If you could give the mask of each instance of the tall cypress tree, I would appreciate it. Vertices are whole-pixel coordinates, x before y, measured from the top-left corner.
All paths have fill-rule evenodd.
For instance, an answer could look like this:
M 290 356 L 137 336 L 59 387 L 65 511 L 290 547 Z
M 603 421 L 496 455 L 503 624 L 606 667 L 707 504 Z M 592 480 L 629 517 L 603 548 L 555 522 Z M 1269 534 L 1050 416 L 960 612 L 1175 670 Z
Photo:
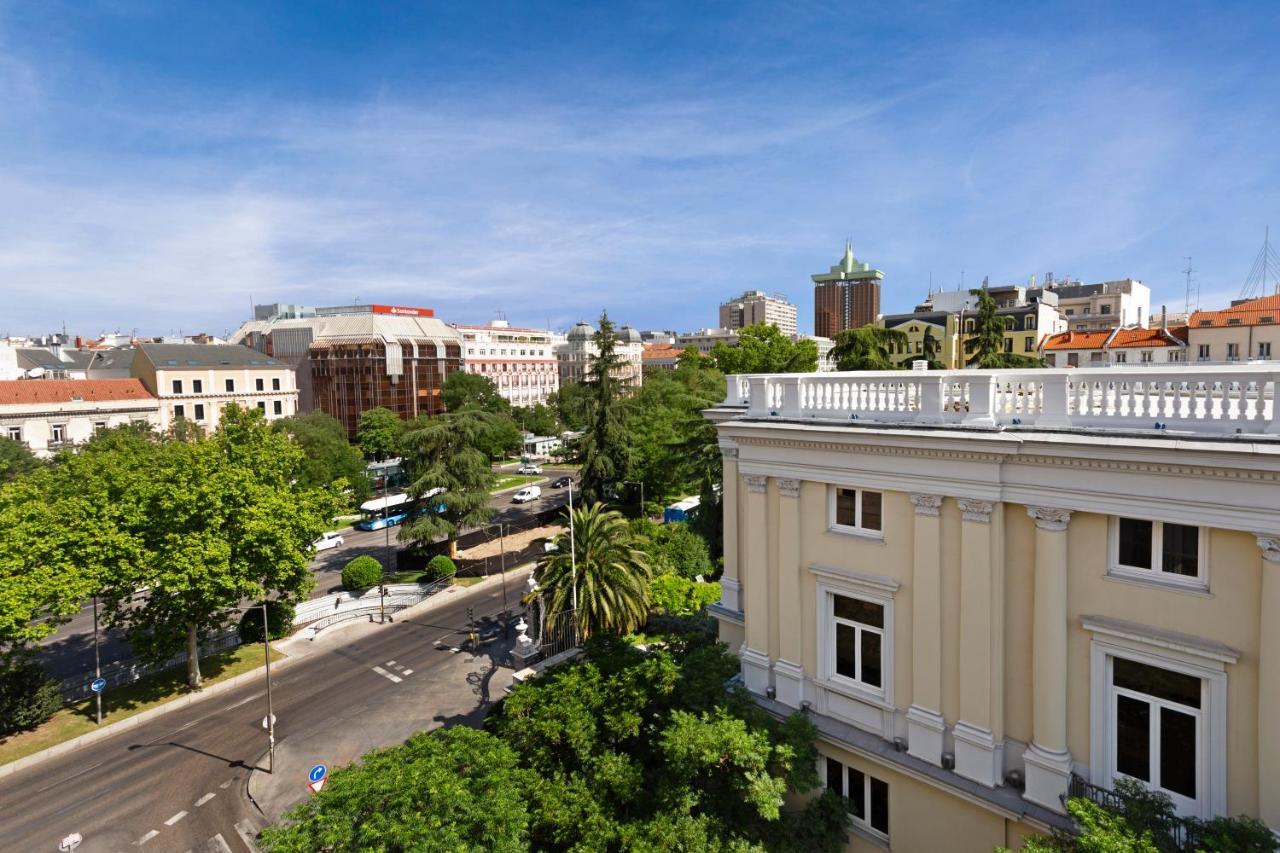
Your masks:
M 615 327 L 604 310 L 600 318 L 598 330 L 593 337 L 597 352 L 591 357 L 588 375 L 583 384 L 589 388 L 591 403 L 590 424 L 580 443 L 581 487 L 584 502 L 591 503 L 602 500 L 608 488 L 627 476 L 629 455 L 626 439 L 620 375 L 626 365 L 616 349 Z

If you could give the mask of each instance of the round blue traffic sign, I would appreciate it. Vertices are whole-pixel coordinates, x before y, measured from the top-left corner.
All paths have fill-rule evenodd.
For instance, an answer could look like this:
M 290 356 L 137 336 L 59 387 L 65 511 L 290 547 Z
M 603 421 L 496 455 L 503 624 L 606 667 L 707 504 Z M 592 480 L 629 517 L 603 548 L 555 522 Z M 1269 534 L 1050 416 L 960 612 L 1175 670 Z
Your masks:
M 102 693 L 107 684 L 106 679 L 99 677 L 92 681 L 90 686 L 92 691 L 95 693 Z
M 327 767 L 322 764 L 317 764 L 309 770 L 308 779 L 311 784 L 319 781 L 327 776 Z

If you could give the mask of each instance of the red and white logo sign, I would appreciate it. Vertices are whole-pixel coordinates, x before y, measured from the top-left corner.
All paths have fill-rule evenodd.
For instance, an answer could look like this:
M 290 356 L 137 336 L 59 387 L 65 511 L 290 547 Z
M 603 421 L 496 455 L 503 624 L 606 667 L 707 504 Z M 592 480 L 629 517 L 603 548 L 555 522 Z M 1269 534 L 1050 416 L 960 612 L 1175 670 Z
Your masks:
M 374 304 L 370 306 L 373 313 L 403 316 L 434 317 L 434 309 Z

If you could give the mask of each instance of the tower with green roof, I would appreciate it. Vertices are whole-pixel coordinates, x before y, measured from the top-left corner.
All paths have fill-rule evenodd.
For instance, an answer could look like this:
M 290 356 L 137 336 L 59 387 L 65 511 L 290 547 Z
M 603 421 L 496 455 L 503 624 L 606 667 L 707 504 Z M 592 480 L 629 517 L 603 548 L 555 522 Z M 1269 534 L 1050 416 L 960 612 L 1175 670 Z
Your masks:
M 814 323 L 815 335 L 830 338 L 843 329 L 859 327 L 876 322 L 880 306 L 880 283 L 884 276 L 883 272 L 855 258 L 851 242 L 847 240 L 843 257 L 825 273 L 811 275 L 814 285 Z

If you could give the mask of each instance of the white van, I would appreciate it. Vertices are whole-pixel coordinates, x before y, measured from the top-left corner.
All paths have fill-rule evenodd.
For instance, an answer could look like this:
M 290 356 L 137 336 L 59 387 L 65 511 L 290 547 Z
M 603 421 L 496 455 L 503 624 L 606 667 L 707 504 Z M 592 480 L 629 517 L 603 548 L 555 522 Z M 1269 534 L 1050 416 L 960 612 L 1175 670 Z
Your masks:
M 530 486 L 521 489 L 514 494 L 512 498 L 512 503 L 523 503 L 532 501 L 541 497 L 541 488 L 538 486 Z

